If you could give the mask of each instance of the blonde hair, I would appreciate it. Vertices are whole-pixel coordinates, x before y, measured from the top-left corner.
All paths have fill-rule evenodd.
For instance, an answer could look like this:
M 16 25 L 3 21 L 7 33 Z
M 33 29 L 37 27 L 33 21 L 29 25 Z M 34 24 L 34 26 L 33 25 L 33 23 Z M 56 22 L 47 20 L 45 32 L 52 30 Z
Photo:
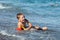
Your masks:
M 23 13 L 18 13 L 17 15 L 17 19 L 19 19 L 19 16 L 23 15 Z

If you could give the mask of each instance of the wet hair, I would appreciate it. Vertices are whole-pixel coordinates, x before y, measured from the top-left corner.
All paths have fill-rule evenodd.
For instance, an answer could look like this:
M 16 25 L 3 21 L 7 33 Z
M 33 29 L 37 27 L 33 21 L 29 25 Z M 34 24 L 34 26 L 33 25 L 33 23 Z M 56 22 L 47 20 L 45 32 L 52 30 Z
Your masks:
M 18 13 L 17 15 L 17 19 L 19 19 L 19 16 L 23 15 L 23 13 Z

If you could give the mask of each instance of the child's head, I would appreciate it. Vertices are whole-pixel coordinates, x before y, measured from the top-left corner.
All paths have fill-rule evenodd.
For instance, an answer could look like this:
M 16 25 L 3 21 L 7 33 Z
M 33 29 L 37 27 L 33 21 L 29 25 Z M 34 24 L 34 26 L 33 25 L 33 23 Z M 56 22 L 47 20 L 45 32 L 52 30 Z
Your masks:
M 17 18 L 20 22 L 24 22 L 25 21 L 25 17 L 24 14 L 20 13 L 17 14 Z

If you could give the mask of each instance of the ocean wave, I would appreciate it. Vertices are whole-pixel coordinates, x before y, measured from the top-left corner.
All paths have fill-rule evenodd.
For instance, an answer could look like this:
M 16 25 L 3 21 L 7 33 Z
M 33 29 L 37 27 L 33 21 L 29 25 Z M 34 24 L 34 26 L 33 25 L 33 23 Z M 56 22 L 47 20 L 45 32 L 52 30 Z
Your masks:
M 39 3 L 41 4 L 37 3 L 21 3 L 17 5 L 20 5 L 21 7 L 25 7 L 36 8 L 43 8 L 41 7 L 46 8 L 56 7 L 60 7 L 60 2 L 56 3 L 50 2 L 48 3 Z
M 23 3 L 42 3 L 53 2 L 59 2 L 59 0 L 16 0 Z
M 4 9 L 13 8 L 10 6 L 5 6 L 2 4 L 0 4 L 0 9 Z
M 16 0 L 18 1 L 14 0 L 8 0 L 10 1 L 7 0 L 5 1 L 0 1 L 1 2 L 6 4 L 7 2 L 8 5 L 12 5 L 12 4 L 20 6 L 35 6 L 33 5 L 38 6 L 50 6 L 48 5 L 53 6 L 59 6 L 60 2 L 60 1 L 56 0 L 55 1 L 53 0 L 52 1 L 48 0 L 44 1 L 45 0 L 33 0 L 35 1 L 31 0 Z
M 5 31 L 6 30 L 1 30 L 3 31 L 0 31 L 0 35 L 2 35 L 0 38 L 2 40 L 2 39 L 6 39 L 11 40 L 9 39 L 13 40 L 17 40 L 15 39 L 20 40 L 18 39 L 22 40 L 25 40 L 26 38 L 26 37 L 13 34 L 10 34 Z
M 41 3 L 36 2 L 38 3 L 26 3 L 19 1 L 21 2 L 16 3 L 18 2 L 14 3 L 15 2 L 11 3 L 0 3 L 0 9 L 5 9 L 12 8 L 12 6 L 18 6 L 22 8 L 22 7 L 26 7 L 37 8 L 45 8 L 49 7 L 47 8 L 54 7 L 59 7 L 60 6 L 60 2 L 53 2 Z
M 19 38 L 23 37 L 23 35 L 24 35 L 25 36 L 24 34 L 25 34 L 29 33 L 30 31 L 29 32 L 25 31 L 23 31 L 22 30 L 20 34 L 19 32 L 16 34 L 12 33 L 14 34 L 9 33 L 5 30 L 2 30 L 1 29 L 0 34 L 8 36 L 10 36 Z M 22 33 L 23 33 L 23 34 L 22 37 L 21 35 L 21 34 Z
M 16 38 L 17 38 L 21 40 L 30 39 L 32 40 L 37 39 L 44 39 L 42 40 L 53 39 L 51 40 L 55 39 L 55 40 L 57 39 L 53 36 L 56 35 L 56 32 L 54 31 L 49 30 L 51 31 L 43 31 L 45 32 L 41 31 L 35 31 L 37 30 L 33 31 L 32 30 L 28 32 L 29 31 L 24 31 L 22 32 L 21 30 L 21 33 L 15 34 L 11 34 L 6 32 L 6 30 L 2 30 L 1 32 L 0 30 L 0 34 L 3 35 L 4 37 L 3 38 L 7 36 L 10 37 L 14 37 L 11 39 Z M 37 36 L 37 34 L 38 34 L 38 35 Z M 4 35 L 5 35 L 6 36 L 4 36 Z M 32 39 L 32 37 L 33 37 L 33 38 Z
M 15 35 L 8 34 L 5 30 L 4 30 L 0 31 L 0 32 L 2 35 L 13 36 L 17 36 Z

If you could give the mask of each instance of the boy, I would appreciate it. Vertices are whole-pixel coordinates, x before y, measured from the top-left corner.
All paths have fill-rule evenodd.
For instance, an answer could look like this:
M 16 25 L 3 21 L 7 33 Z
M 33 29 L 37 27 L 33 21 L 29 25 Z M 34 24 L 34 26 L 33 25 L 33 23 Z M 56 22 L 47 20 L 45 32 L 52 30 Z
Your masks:
M 25 18 L 24 14 L 20 13 L 17 14 L 18 24 L 18 28 L 15 29 L 19 31 L 22 30 L 31 30 L 29 29 L 34 28 L 38 30 L 47 30 L 47 27 L 41 28 L 40 28 L 36 26 L 32 26 L 32 24 Z M 28 27 L 25 25 L 28 24 Z

